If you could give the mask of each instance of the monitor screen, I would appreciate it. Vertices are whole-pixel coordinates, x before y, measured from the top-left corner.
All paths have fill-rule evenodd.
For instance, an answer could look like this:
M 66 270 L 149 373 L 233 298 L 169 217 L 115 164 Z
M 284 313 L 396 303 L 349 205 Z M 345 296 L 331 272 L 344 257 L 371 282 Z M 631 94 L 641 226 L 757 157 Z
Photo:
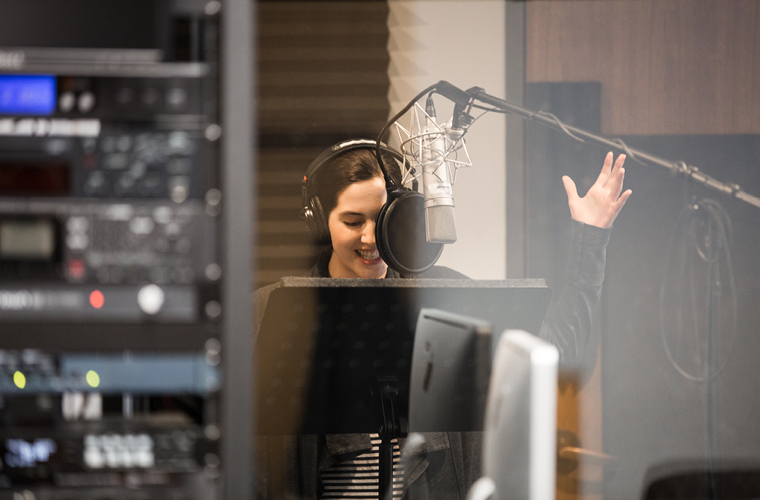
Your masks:
M 32 196 L 47 197 L 67 196 L 71 194 L 72 172 L 72 166 L 64 161 L 43 159 L 17 160 L 0 159 L 0 196 L 19 197 L 28 197 Z
M 419 315 L 415 335 L 410 385 L 409 418 L 409 431 L 416 432 L 476 431 L 482 429 L 491 363 L 492 330 L 489 323 L 479 320 L 435 309 L 422 309 Z
M 483 477 L 473 487 L 473 492 L 489 490 L 481 487 L 484 482 L 491 482 L 493 495 L 492 500 L 518 499 L 529 500 L 551 500 L 555 499 L 556 467 L 557 371 L 559 356 L 556 347 L 524 331 L 507 331 L 501 337 L 496 349 L 491 376 L 486 413 L 483 453 Z M 472 498 L 480 498 L 476 493 Z

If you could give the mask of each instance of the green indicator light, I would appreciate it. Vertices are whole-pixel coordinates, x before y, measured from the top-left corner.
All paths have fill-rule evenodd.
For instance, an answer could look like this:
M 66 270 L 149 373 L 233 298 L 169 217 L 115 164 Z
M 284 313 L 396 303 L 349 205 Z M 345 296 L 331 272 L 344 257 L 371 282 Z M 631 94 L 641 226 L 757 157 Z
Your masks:
M 26 384 L 26 378 L 23 373 L 19 372 L 21 371 L 16 371 L 13 376 L 14 384 L 19 388 L 23 390 Z
M 100 378 L 98 374 L 98 373 L 93 370 L 91 370 L 86 373 L 86 381 L 91 387 L 95 388 L 99 386 L 100 384 Z

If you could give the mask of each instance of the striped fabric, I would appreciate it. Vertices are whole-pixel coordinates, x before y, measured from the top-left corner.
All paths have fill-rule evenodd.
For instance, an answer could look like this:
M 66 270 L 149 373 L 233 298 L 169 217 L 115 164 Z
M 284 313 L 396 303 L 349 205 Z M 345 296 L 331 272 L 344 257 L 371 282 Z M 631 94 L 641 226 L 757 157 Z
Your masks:
M 370 434 L 372 446 L 371 451 L 357 456 L 352 460 L 342 462 L 320 472 L 323 489 L 322 499 L 379 499 L 379 447 L 381 440 L 378 434 Z M 393 478 L 393 499 L 400 499 L 402 494 L 403 474 L 399 463 L 400 453 L 397 440 L 393 438 L 393 461 L 394 465 Z

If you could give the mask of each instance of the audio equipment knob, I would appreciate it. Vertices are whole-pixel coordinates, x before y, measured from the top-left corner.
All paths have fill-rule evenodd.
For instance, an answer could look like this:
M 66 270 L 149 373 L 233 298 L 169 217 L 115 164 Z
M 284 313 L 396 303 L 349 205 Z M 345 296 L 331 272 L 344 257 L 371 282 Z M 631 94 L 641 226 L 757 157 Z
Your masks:
M 94 108 L 96 101 L 95 94 L 90 91 L 86 91 L 81 93 L 78 99 L 77 104 L 77 109 L 82 113 L 88 113 Z
M 123 106 L 127 106 L 132 104 L 134 100 L 135 96 L 135 92 L 132 88 L 126 87 L 121 87 L 117 92 L 116 97 L 116 101 L 119 105 Z
M 168 105 L 172 108 L 182 108 L 186 104 L 187 100 L 187 91 L 180 87 L 175 87 L 169 89 L 166 95 L 166 101 Z
M 64 113 L 67 113 L 73 110 L 76 103 L 76 96 L 71 92 L 63 92 L 59 97 L 58 102 L 59 106 L 59 110 Z
M 154 284 L 143 286 L 139 291 L 137 297 L 138 304 L 141 310 L 147 314 L 154 315 L 158 313 L 164 304 L 165 298 L 164 291 L 158 286 Z
M 142 104 L 146 106 L 151 108 L 157 105 L 160 99 L 160 95 L 157 89 L 152 87 L 144 90 L 142 97 Z

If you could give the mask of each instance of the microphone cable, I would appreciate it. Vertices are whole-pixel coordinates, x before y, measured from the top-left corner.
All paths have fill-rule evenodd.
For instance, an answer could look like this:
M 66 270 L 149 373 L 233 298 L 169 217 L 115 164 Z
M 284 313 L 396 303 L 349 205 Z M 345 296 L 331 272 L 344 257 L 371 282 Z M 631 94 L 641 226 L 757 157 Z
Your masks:
M 387 188 L 392 188 L 394 187 L 401 188 L 401 186 L 396 186 L 392 179 L 390 177 L 382 159 L 380 146 L 384 137 L 389 130 L 392 124 L 397 121 L 414 106 L 417 101 L 423 97 L 427 93 L 433 91 L 437 87 L 438 83 L 436 83 L 428 87 L 415 96 L 408 104 L 388 121 L 383 127 L 378 135 L 375 152 L 376 152 L 377 161 L 384 176 Z
M 709 499 L 717 499 L 720 495 L 720 483 L 716 469 L 716 456 L 719 445 L 717 434 L 714 380 L 720 375 L 728 364 L 736 344 L 737 330 L 737 302 L 734 275 L 729 246 L 732 236 L 732 225 L 728 214 L 717 201 L 704 199 L 697 203 L 688 205 L 679 216 L 666 255 L 666 261 L 660 292 L 660 332 L 668 359 L 677 372 L 688 380 L 704 384 L 704 408 L 706 451 L 708 468 L 706 472 Z M 686 289 L 684 278 L 688 281 L 688 296 L 696 350 L 697 370 L 702 362 L 702 351 L 704 351 L 704 373 L 693 374 L 678 362 L 678 355 L 672 353 L 666 337 L 665 306 L 669 277 L 676 251 L 676 241 L 680 233 L 684 233 L 683 251 L 680 256 L 684 261 L 679 270 L 679 278 L 675 285 L 677 295 Z M 724 262 L 730 302 L 731 340 L 725 358 L 716 371 L 716 342 L 720 331 L 721 309 L 720 300 L 723 296 L 721 267 Z M 705 345 L 700 345 L 700 309 L 696 292 L 697 264 L 704 263 L 707 282 L 707 295 L 705 299 Z M 676 307 L 676 348 L 680 347 L 687 328 L 683 302 Z M 705 230 L 700 234 L 699 227 Z
M 686 379 L 697 382 L 707 382 L 718 376 L 726 367 L 736 344 L 737 330 L 737 300 L 733 266 L 729 247 L 732 234 L 732 225 L 728 214 L 718 202 L 710 199 L 703 199 L 697 203 L 688 205 L 679 215 L 667 250 L 662 282 L 660 288 L 660 333 L 668 360 L 675 370 Z M 730 301 L 729 319 L 731 340 L 725 356 L 718 368 L 714 369 L 716 336 L 720 330 L 721 308 L 720 299 L 725 296 L 723 290 L 724 276 L 727 283 L 726 295 Z M 699 365 L 694 372 L 679 363 L 678 351 L 688 342 L 687 333 L 688 326 L 694 327 L 693 337 L 698 363 L 707 362 L 706 367 L 700 371 Z M 666 299 L 670 296 L 669 291 L 673 291 L 676 298 L 675 317 L 675 354 L 671 348 L 666 331 Z M 697 297 L 697 264 L 704 263 L 707 281 L 707 297 Z M 678 279 L 669 286 L 674 263 L 679 257 L 683 262 L 677 271 Z M 707 321 L 705 339 L 701 339 L 702 330 L 700 326 L 703 319 Z M 700 318 L 700 310 L 704 309 L 703 304 L 707 305 L 705 318 Z M 687 305 L 683 301 L 682 293 L 687 292 Z M 679 236 L 682 241 L 680 252 L 677 243 Z M 720 269 L 725 266 L 724 275 Z M 705 359 L 701 359 L 704 351 Z M 700 225 L 704 232 L 699 231 Z

